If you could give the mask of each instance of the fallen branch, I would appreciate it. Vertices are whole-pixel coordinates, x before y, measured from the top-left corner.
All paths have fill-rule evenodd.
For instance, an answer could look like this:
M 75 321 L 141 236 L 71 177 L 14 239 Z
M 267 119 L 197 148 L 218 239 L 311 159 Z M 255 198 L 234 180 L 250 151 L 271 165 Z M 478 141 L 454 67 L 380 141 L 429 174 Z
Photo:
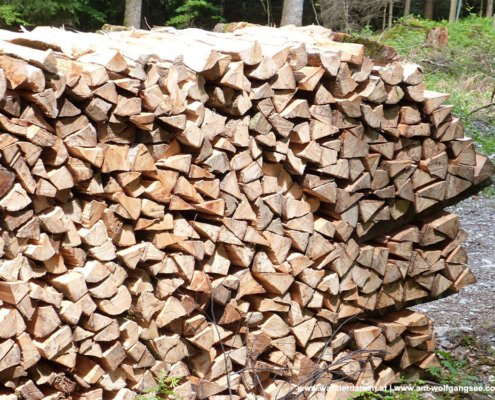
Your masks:
M 472 115 L 476 113 L 481 110 L 489 108 L 495 105 L 495 102 L 492 102 L 488 104 L 481 107 L 475 109 L 471 111 L 468 115 Z
M 421 60 L 421 62 L 426 63 L 443 68 L 450 68 L 450 66 L 443 64 L 438 63 L 428 60 Z

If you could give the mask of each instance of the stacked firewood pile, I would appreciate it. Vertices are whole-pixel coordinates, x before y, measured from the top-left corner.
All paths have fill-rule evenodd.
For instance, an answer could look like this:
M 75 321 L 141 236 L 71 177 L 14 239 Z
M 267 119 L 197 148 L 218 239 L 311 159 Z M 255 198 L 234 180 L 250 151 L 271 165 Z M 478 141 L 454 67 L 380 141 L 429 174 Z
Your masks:
M 0 309 L 0 399 L 130 399 L 157 386 L 156 377 L 182 377 L 175 391 L 183 399 L 275 399 L 294 395 L 302 385 L 392 384 L 403 371 L 414 374 L 437 364 L 432 321 L 404 307 L 455 293 L 474 281 L 462 243 L 466 238 L 457 215 L 442 211 L 443 207 L 484 187 L 495 170 L 488 158 L 477 154 L 470 138 L 464 137 L 462 122 L 451 114 L 452 106 L 442 105 L 450 96 L 426 90 L 421 67 L 396 60 L 383 64 L 366 57 L 362 44 L 332 42 L 324 31 L 246 27 L 227 34 L 173 29 L 86 34 L 45 28 L 23 33 L 0 31 L 0 201 L 1 214 Z

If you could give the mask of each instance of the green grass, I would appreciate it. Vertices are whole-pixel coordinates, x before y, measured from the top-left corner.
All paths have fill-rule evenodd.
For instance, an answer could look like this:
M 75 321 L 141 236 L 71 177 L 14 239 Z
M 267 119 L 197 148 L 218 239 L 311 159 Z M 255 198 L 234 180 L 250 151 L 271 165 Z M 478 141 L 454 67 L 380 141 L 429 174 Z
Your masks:
M 495 58 L 493 49 L 495 48 L 495 31 L 492 18 L 481 18 L 473 15 L 454 24 L 450 24 L 446 21 L 438 22 L 409 17 L 398 21 L 396 25 L 385 33 L 381 40 L 384 44 L 391 45 L 408 61 L 418 63 L 424 68 L 426 85 L 431 90 L 450 93 L 452 97 L 445 103 L 454 105 L 453 113 L 462 119 L 466 135 L 473 137 L 478 151 L 486 155 L 495 155 L 495 105 L 474 113 L 475 109 L 495 101 L 492 97 L 495 89 Z M 447 27 L 449 34 L 449 47 L 426 47 L 424 43 L 429 29 L 436 26 Z M 365 31 L 363 35 L 370 36 L 369 31 Z M 379 35 L 372 38 L 378 39 Z
M 495 186 L 491 185 L 493 186 L 489 186 L 483 189 L 482 193 L 483 197 L 487 198 L 491 198 L 495 196 Z
M 166 372 L 163 368 L 161 371 L 161 379 L 155 378 L 157 385 L 155 388 L 145 390 L 146 395 L 140 395 L 136 397 L 136 400 L 157 400 L 168 399 L 172 397 L 182 400 L 181 397 L 174 393 L 174 389 L 178 386 L 181 379 L 180 377 L 168 377 Z

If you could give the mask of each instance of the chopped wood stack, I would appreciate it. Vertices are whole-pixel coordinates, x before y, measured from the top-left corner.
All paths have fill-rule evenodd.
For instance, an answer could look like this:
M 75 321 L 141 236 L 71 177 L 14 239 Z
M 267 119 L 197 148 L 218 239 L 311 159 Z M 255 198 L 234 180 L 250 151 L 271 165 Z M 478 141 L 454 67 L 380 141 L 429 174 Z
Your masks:
M 275 378 L 266 386 L 267 398 L 276 398 L 299 393 L 296 388 L 307 381 L 311 382 L 311 375 L 317 370 L 315 359 L 327 364 L 327 369 L 312 386 L 329 386 L 333 388 L 323 398 L 333 399 L 348 398 L 350 394 L 345 397 L 340 397 L 338 386 L 352 384 L 356 386 L 384 388 L 394 383 L 405 372 L 409 377 L 422 376 L 422 370 L 441 365 L 434 351 L 435 345 L 434 323 L 423 314 L 405 310 L 388 314 L 382 318 L 372 318 L 357 322 L 352 322 L 342 326 L 341 331 L 333 336 L 330 341 L 322 340 L 314 340 L 307 347 L 306 354 L 297 353 L 291 366 L 287 368 L 288 360 L 271 356 L 280 370 L 284 370 L 285 376 L 291 377 L 290 381 Z M 255 368 L 274 369 L 273 361 L 268 367 L 264 361 L 256 361 Z M 349 377 L 345 382 L 334 378 Z M 318 396 L 318 391 L 306 395 Z M 312 356 L 316 351 L 318 357 Z
M 495 171 L 489 159 L 476 153 L 471 139 L 464 137 L 461 121 L 451 115 L 452 106 L 442 105 L 450 96 L 426 90 L 420 67 L 399 61 L 381 65 L 364 56 L 363 45 L 333 42 L 324 35 L 296 29 L 246 28 L 227 34 L 165 28 L 148 31 L 83 34 L 38 27 L 31 33 L 0 32 L 0 208 L 1 212 L 0 315 L 0 398 L 56 399 L 70 395 L 74 399 L 129 399 L 155 386 L 162 369 L 171 376 L 185 377 L 176 392 L 184 399 L 241 399 L 265 395 L 274 400 L 304 381 L 308 368 L 327 382 L 348 373 L 352 381 L 390 383 L 411 364 L 424 369 L 435 364 L 432 324 L 425 316 L 401 310 L 409 305 L 445 296 L 475 282 L 462 243 L 467 237 L 454 213 L 426 213 L 486 182 Z M 406 213 L 419 214 L 413 222 L 362 243 L 373 227 L 399 221 Z

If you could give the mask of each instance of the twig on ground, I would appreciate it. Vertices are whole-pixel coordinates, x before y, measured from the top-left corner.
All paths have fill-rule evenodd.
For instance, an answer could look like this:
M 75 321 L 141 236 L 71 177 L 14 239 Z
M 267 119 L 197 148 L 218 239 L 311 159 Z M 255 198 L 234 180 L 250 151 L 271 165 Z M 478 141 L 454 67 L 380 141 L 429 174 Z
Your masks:
M 471 111 L 468 115 L 471 115 L 477 113 L 477 112 L 490 107 L 495 106 L 495 102 L 492 102 L 488 104 L 481 107 L 479 107 Z
M 426 47 L 426 44 L 424 43 L 420 43 L 422 44 L 416 45 L 400 48 L 395 48 L 395 50 L 401 50 L 413 48 L 418 47 Z
M 424 382 L 430 385 L 439 386 L 441 386 L 441 384 L 439 384 L 439 383 L 427 380 L 424 380 Z
M 381 42 L 381 40 L 386 32 L 387 32 L 389 28 L 386 28 L 381 34 L 378 40 L 378 42 Z
M 144 20 L 149 30 L 152 30 L 152 28 L 149 24 L 145 16 L 144 19 Z
M 448 65 L 437 63 L 430 60 L 421 60 L 421 62 L 430 64 L 438 67 L 445 68 L 450 68 L 450 66 Z

